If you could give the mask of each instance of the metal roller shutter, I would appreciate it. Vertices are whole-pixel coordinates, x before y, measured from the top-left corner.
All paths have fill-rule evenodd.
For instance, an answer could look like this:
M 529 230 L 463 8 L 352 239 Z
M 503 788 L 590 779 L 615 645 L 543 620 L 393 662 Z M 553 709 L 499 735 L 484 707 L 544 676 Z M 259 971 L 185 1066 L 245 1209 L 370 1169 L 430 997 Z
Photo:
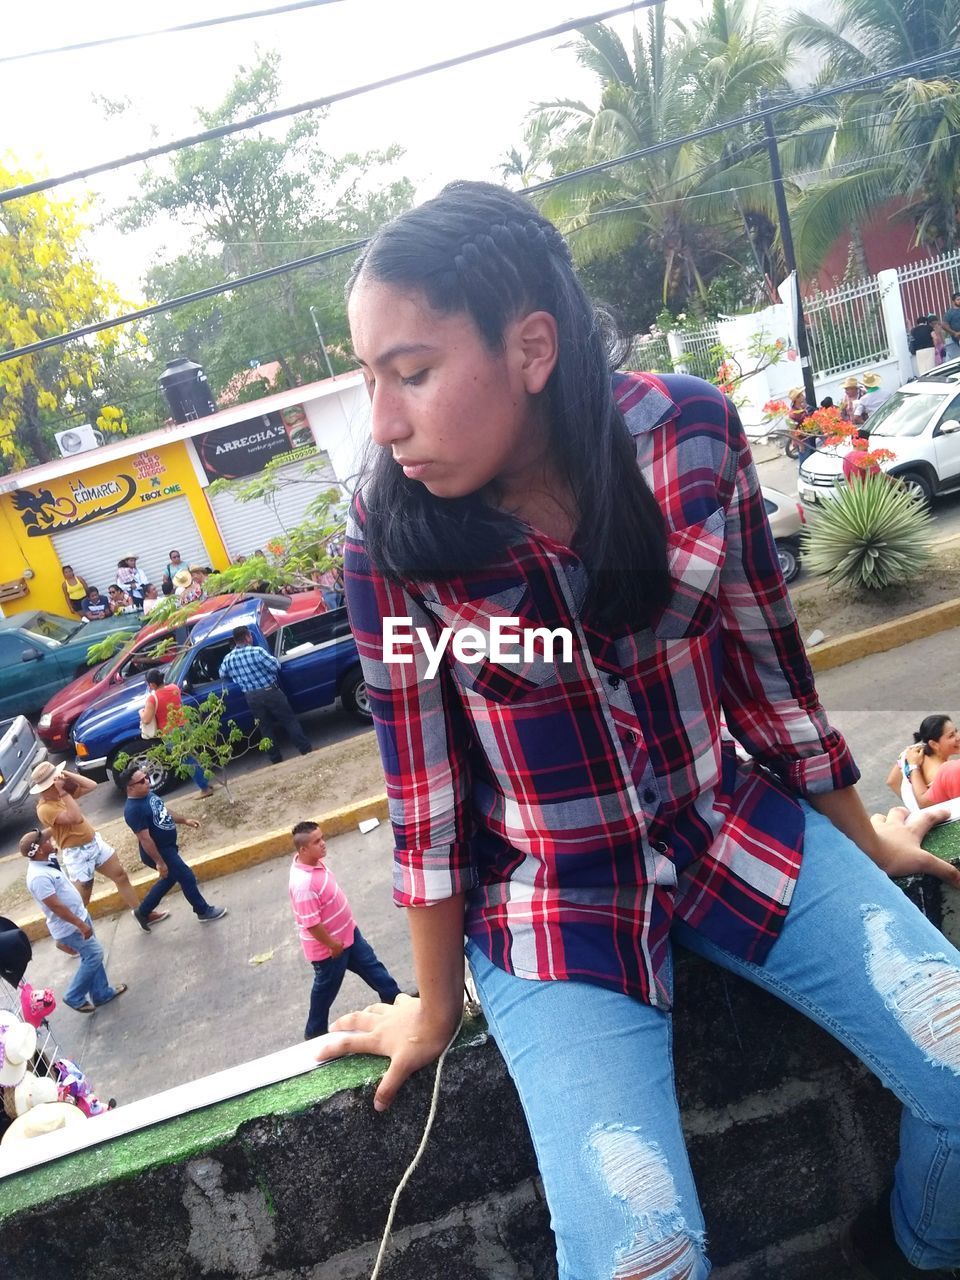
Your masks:
M 117 561 L 126 554 L 138 554 L 139 565 L 150 580 L 158 585 L 167 564 L 169 549 L 179 549 L 184 563 L 208 563 L 209 555 L 203 543 L 186 497 L 174 497 L 146 509 L 107 517 L 79 527 L 52 534 L 51 541 L 62 564 L 68 564 L 91 585 L 95 585 L 104 593 L 116 579 Z
M 283 539 L 286 529 L 301 522 L 311 501 L 325 488 L 338 485 L 332 469 L 304 476 L 304 462 L 295 462 L 278 470 L 281 486 L 271 502 L 257 500 L 241 503 L 229 491 L 213 495 L 207 492 L 207 498 L 230 556 L 251 555 L 255 550 L 264 549 L 271 539 Z

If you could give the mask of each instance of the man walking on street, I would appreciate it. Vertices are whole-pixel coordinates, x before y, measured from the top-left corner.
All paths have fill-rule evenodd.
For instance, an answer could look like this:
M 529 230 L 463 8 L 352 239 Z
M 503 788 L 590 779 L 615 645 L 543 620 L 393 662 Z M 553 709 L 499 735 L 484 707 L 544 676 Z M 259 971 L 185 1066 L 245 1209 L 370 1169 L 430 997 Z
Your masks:
M 92 1013 L 97 1007 L 109 1003 L 127 990 L 126 984 L 111 985 L 105 970 L 103 949 L 95 934 L 87 908 L 73 884 L 64 876 L 55 858 L 56 847 L 51 828 L 35 828 L 26 833 L 20 841 L 20 854 L 29 859 L 26 881 L 28 890 L 43 911 L 50 934 L 56 941 L 65 943 L 80 955 L 80 965 L 64 995 L 64 1003 L 79 1013 Z
M 200 892 L 194 872 L 179 854 L 176 827 L 182 825 L 199 828 L 199 821 L 181 817 L 168 811 L 161 798 L 151 791 L 148 777 L 139 764 L 130 763 L 120 776 L 128 797 L 124 809 L 124 819 L 138 839 L 141 862 L 158 872 L 160 879 L 149 890 L 134 915 L 141 923 L 177 883 L 200 922 L 209 922 L 223 918 L 227 913 L 226 908 L 210 905 Z
M 41 828 L 50 828 L 66 874 L 76 886 L 85 907 L 89 902 L 97 873 L 113 881 L 121 898 L 144 931 L 167 917 L 167 912 L 140 913 L 138 896 L 116 852 L 93 827 L 80 808 L 77 799 L 94 791 L 97 784 L 91 779 L 66 771 L 64 763 L 55 765 L 46 760 L 32 770 L 30 794 L 37 796 L 36 814 Z
M 278 730 L 282 728 L 303 756 L 312 750 L 310 743 L 278 682 L 279 660 L 255 642 L 248 627 L 238 626 L 233 631 L 234 648 L 224 657 L 219 670 L 220 679 L 232 679 L 239 685 L 258 724 L 261 734 L 269 738 L 272 744 L 269 753 L 270 762 L 279 763 L 282 758 L 277 739 Z

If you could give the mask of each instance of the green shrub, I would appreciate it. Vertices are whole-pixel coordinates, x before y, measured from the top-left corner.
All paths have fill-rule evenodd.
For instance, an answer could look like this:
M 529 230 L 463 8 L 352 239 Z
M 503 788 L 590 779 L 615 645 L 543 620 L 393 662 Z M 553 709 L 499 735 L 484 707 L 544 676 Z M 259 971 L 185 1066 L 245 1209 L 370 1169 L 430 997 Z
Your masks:
M 880 474 L 868 476 L 841 487 L 836 497 L 826 502 L 811 515 L 805 538 L 802 563 L 810 572 L 827 576 L 830 583 L 845 583 L 875 591 L 913 580 L 931 557 L 930 536 L 931 518 L 924 505 L 894 480 Z

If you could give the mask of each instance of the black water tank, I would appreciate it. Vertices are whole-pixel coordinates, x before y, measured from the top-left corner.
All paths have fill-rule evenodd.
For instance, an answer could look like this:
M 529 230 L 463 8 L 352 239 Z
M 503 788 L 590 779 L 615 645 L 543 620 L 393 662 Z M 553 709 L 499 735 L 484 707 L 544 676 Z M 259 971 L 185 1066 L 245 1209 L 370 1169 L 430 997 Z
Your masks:
M 180 423 L 216 413 L 217 407 L 211 395 L 206 375 L 199 365 L 185 358 L 178 358 L 168 362 L 159 379 L 159 385 L 164 394 L 174 421 Z

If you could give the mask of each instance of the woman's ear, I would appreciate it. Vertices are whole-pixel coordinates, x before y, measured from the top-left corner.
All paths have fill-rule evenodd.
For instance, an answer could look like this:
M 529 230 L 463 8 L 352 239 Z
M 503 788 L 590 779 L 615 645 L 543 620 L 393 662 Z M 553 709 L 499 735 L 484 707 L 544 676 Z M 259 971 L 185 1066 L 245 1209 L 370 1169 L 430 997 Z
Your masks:
M 558 356 L 558 339 L 556 318 L 547 311 L 534 311 L 516 321 L 509 341 L 517 356 L 519 371 L 526 392 L 532 396 L 542 392 L 556 364 Z

